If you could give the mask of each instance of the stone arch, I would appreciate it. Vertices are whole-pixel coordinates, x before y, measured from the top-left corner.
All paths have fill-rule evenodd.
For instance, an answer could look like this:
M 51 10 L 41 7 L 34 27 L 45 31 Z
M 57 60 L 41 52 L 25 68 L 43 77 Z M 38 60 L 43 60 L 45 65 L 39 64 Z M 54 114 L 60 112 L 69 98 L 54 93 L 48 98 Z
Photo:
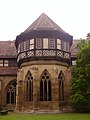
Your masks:
M 51 78 L 48 71 L 45 69 L 42 73 L 40 79 L 40 101 L 51 101 Z
M 25 89 L 26 87 L 26 101 L 33 101 L 33 77 L 30 71 L 28 71 L 25 78 L 26 85 Z
M 63 71 L 61 70 L 58 76 L 58 80 L 59 90 L 59 101 L 64 101 L 65 97 L 64 99 L 64 90 L 65 78 Z
M 15 79 L 11 81 L 7 84 L 6 89 L 6 104 L 15 104 L 16 102 L 16 81 L 18 80 Z

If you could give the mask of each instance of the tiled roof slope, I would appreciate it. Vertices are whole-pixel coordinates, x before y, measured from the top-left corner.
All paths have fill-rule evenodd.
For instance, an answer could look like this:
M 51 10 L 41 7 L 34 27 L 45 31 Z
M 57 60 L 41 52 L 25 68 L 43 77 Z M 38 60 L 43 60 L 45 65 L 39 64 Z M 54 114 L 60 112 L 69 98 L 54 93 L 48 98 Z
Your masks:
M 69 34 L 67 33 L 63 30 L 52 20 L 44 13 L 42 13 L 29 27 L 21 34 L 29 32 L 33 30 L 57 30 L 64 33 Z
M 14 56 L 14 59 L 17 55 L 17 53 L 15 45 L 15 41 L 0 41 L 0 58 L 13 58 Z
M 82 40 L 73 40 L 73 41 L 72 45 L 70 49 L 71 55 L 72 57 L 76 57 L 76 55 L 79 51 L 78 47 L 77 49 L 77 44 Z
M 18 71 L 18 67 L 0 67 L 0 75 L 16 75 Z

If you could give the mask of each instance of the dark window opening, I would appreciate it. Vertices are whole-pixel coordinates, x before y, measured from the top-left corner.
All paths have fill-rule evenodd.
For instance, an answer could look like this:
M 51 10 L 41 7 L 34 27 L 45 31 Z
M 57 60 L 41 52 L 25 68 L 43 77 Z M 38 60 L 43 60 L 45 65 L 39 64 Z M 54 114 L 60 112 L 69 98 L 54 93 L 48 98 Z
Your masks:
M 16 80 L 13 81 L 8 85 L 6 95 L 6 103 L 8 104 L 12 104 L 16 103 Z
M 48 100 L 51 101 L 51 83 L 49 79 L 48 84 Z
M 26 78 L 26 100 L 29 101 L 33 101 L 33 78 L 31 73 L 29 72 L 31 71 L 29 71 Z
M 40 101 L 43 101 L 43 81 L 41 79 L 40 84 Z
M 44 70 L 43 74 L 42 72 L 42 77 L 40 78 L 42 78 L 40 82 L 40 101 L 51 101 L 51 82 L 49 78 L 50 78 L 48 73 L 47 70 Z
M 59 101 L 64 101 L 64 76 L 62 70 L 59 74 L 58 78 L 59 88 Z

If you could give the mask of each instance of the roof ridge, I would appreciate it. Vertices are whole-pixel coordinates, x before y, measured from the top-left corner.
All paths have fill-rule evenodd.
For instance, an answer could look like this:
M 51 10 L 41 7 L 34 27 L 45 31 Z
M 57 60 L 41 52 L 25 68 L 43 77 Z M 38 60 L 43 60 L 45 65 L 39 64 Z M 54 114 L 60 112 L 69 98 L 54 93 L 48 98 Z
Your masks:
M 35 28 L 34 29 L 35 31 L 36 29 L 39 24 L 42 17 L 42 14 L 44 14 L 43 12 L 41 15 L 39 20 Z
M 46 17 L 49 22 L 54 29 L 56 29 L 52 23 L 50 21 L 51 19 L 45 14 Z M 50 20 L 49 21 L 49 19 L 50 19 Z

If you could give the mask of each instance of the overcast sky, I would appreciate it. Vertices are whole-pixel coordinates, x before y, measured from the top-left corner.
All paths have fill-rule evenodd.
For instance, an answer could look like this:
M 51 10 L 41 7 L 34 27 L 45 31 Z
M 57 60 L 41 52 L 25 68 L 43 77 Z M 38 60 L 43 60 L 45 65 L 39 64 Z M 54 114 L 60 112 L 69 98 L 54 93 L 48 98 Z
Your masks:
M 0 41 L 7 40 L 14 40 L 18 34 L 19 35 L 22 32 L 29 26 L 30 26 L 32 22 L 38 18 L 43 12 L 45 13 L 56 23 L 65 31 L 70 34 L 75 38 L 73 39 L 85 38 L 88 32 L 89 34 L 90 30 L 90 0 L 0 0 Z

